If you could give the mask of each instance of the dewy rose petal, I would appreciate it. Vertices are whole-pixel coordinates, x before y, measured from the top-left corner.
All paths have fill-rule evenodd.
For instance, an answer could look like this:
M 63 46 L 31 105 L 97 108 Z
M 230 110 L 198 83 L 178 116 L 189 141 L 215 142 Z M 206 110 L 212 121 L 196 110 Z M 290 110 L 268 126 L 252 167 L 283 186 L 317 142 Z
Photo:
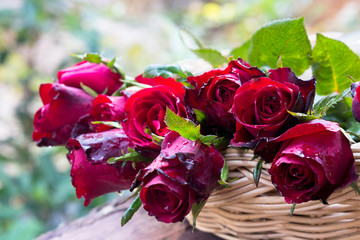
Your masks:
M 128 152 L 128 147 L 133 148 L 134 146 L 125 134 L 122 129 L 116 129 L 105 132 L 84 134 L 74 139 L 70 139 L 67 144 L 69 151 L 68 158 L 72 166 L 70 175 L 71 175 L 73 184 L 76 189 L 77 198 L 85 197 L 84 205 L 87 206 L 94 198 L 107 193 L 129 189 L 138 171 L 145 166 L 143 163 L 137 163 L 135 168 L 133 168 L 132 163 L 128 161 L 123 167 L 123 162 L 119 162 L 115 164 L 107 164 L 107 160 L 113 157 L 117 157 Z
M 49 146 L 64 145 L 71 136 L 71 133 L 75 125 L 79 120 L 82 117 L 88 113 L 91 107 L 92 102 L 94 98 L 90 96 L 80 89 L 75 88 L 56 83 L 52 84 L 42 84 L 40 87 L 40 96 L 43 102 L 44 106 L 37 111 L 34 117 L 34 125 L 33 140 L 37 142 L 38 146 Z
M 170 132 L 165 138 L 162 144 L 162 149 L 158 157 L 148 166 L 144 169 L 140 171 L 132 187 L 133 188 L 143 184 L 140 193 L 140 198 L 143 204 L 145 210 L 149 211 L 149 215 L 154 216 L 160 221 L 168 223 L 182 221 L 184 217 L 188 214 L 194 203 L 206 200 L 214 189 L 218 186 L 218 182 L 224 161 L 222 155 L 213 147 L 209 147 L 203 144 L 185 139 L 175 132 Z
M 288 68 L 279 68 L 271 71 L 269 77 L 262 77 L 250 80 L 241 86 L 235 94 L 234 103 L 231 110 L 235 116 L 236 122 L 236 132 L 231 142 L 232 146 L 241 147 L 255 147 L 260 138 L 276 137 L 297 123 L 296 118 L 291 116 L 287 111 L 306 113 L 312 104 L 315 92 L 315 78 L 305 81 L 298 79 L 292 71 Z
M 58 82 L 72 87 L 81 88 L 81 84 L 83 84 L 97 92 L 99 94 L 106 92 L 107 95 L 111 95 L 122 86 L 122 82 L 120 81 L 123 77 L 119 74 L 112 72 L 107 66 L 102 63 L 98 64 L 84 61 L 65 69 L 58 71 Z
M 269 171 L 273 182 L 288 203 L 299 203 L 319 199 L 325 202 L 329 195 L 337 189 L 343 187 L 356 180 L 358 176 L 355 171 L 355 162 L 349 141 L 343 134 L 338 124 L 333 122 L 318 119 L 303 124 L 299 124 L 287 131 L 277 138 L 271 140 L 265 145 L 260 153 L 264 159 L 270 159 L 274 158 L 266 148 L 278 150 L 271 167 Z

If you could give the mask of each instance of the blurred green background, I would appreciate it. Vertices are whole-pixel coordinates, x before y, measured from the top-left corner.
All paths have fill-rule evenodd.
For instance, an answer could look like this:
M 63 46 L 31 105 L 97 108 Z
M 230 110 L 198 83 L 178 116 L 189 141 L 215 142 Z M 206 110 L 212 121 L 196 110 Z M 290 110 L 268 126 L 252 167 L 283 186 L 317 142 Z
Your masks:
M 196 58 L 180 41 L 178 27 L 185 26 L 203 41 L 206 46 L 224 50 L 239 46 L 248 39 L 255 30 L 269 21 L 281 18 L 304 16 L 308 34 L 319 32 L 340 32 L 349 35 L 360 29 L 360 1 L 312 0 L 293 1 L 281 0 L 226 1 L 184 0 L 180 1 L 170 0 L 125 0 L 121 1 L 117 0 L 1 0 L 0 5 L 0 178 L 0 239 L 13 240 L 34 238 L 40 234 L 54 228 L 63 222 L 70 221 L 85 214 L 92 208 L 118 195 L 112 194 L 98 198 L 87 208 L 82 206 L 83 200 L 77 200 L 69 176 L 70 166 L 65 156 L 66 152 L 62 147 L 39 148 L 31 141 L 33 115 L 41 105 L 37 90 L 40 84 L 53 81 L 58 70 L 76 63 L 76 59 L 71 57 L 70 53 L 98 52 L 109 58 L 116 56 L 128 75 L 134 76 L 141 73 L 147 65 L 154 63 L 166 64 Z

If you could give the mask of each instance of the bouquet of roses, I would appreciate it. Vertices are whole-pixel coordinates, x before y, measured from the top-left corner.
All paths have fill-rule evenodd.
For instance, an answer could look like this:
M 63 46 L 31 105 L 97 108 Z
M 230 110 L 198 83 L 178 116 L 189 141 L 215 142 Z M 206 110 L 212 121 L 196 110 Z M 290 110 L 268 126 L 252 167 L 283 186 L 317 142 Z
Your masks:
M 215 50 L 201 47 L 192 51 L 212 64 L 215 68 L 196 76 L 177 65 L 151 65 L 141 74 L 134 78 L 127 77 L 115 63 L 115 59 L 107 60 L 96 54 L 85 54 L 81 56 L 84 61 L 58 72 L 57 81 L 40 85 L 40 96 L 44 105 L 35 113 L 33 138 L 39 146 L 52 146 L 65 145 L 69 152 L 67 157 L 72 166 L 70 174 L 78 197 L 84 197 L 86 206 L 95 198 L 106 193 L 129 189 L 134 192 L 135 200 L 123 216 L 122 225 L 126 223 L 141 205 L 149 214 L 166 223 L 182 221 L 191 210 L 195 219 L 213 191 L 226 186 L 235 179 L 228 178 L 228 169 L 221 151 L 231 147 L 251 149 L 259 160 L 254 172 L 254 185 L 258 183 L 263 162 L 272 163 L 269 173 L 273 183 L 288 203 L 294 204 L 318 199 L 324 203 L 335 190 L 355 182 L 357 178 L 351 144 L 352 138 L 334 121 L 325 120 L 326 111 L 348 97 L 351 80 L 345 76 L 350 74 L 354 78 L 360 77 L 360 72 L 352 69 L 360 64 L 359 59 L 340 73 L 337 66 L 329 65 L 330 59 L 341 50 L 353 58 L 358 57 L 342 43 L 319 35 L 316 45 L 312 51 L 301 18 L 279 21 L 265 26 L 257 31 L 249 42 L 232 51 L 228 59 Z M 353 82 L 352 89 L 353 100 L 352 109 L 356 120 L 360 121 L 359 84 Z M 296 75 L 307 69 L 311 64 L 315 76 L 308 80 L 299 79 Z M 247 49 L 251 65 L 241 58 L 236 58 Z M 322 95 L 329 94 L 314 103 L 315 94 Z M 263 39 L 268 39 L 273 46 L 264 46 Z M 276 41 L 270 41 L 277 32 L 281 37 Z M 286 31 L 294 33 L 285 39 Z M 334 75 L 329 77 L 329 67 Z M 353 127 L 354 138 L 358 137 Z

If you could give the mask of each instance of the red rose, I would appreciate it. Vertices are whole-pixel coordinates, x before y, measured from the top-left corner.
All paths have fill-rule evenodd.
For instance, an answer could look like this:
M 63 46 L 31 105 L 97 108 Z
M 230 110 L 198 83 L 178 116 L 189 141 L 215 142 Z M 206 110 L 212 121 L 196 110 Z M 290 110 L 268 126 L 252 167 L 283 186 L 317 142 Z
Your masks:
M 122 83 L 120 80 L 122 77 L 121 75 L 113 72 L 105 65 L 101 63 L 100 64 L 83 61 L 73 66 L 59 71 L 58 74 L 58 79 L 59 83 L 78 88 L 81 88 L 81 83 L 89 87 L 95 91 L 100 94 L 106 92 L 107 96 L 112 94 L 121 87 Z
M 244 83 L 255 77 L 265 76 L 264 72 L 256 68 L 249 65 L 241 59 L 237 61 L 231 61 L 226 69 L 215 69 L 198 76 L 192 76 L 187 78 L 188 82 L 194 86 L 194 89 L 186 89 L 185 102 L 191 108 L 203 111 L 207 115 L 207 120 L 205 125 L 220 128 L 231 133 L 235 133 L 235 119 L 232 113 L 229 112 L 233 104 L 234 95 L 239 86 Z
M 94 99 L 89 115 L 89 121 L 92 128 L 95 132 L 99 132 L 106 131 L 112 128 L 110 126 L 102 124 L 92 124 L 93 121 L 115 121 L 122 122 L 125 118 L 125 104 L 128 97 L 122 96 L 109 96 L 101 94 Z
M 142 183 L 142 187 L 140 193 L 140 198 L 143 204 L 145 210 L 149 211 L 149 215 L 154 216 L 160 221 L 168 223 L 182 221 L 191 209 L 193 204 L 207 199 L 212 191 L 218 186 L 218 182 L 224 161 L 222 155 L 213 147 L 209 147 L 203 144 L 185 139 L 175 132 L 170 132 L 165 138 L 162 144 L 162 149 L 158 157 L 147 167 L 139 172 L 137 179 L 132 187 L 133 188 Z
M 153 143 L 151 133 L 153 133 L 159 136 L 165 136 L 169 131 L 169 130 L 164 121 L 166 110 L 166 108 L 169 108 L 180 116 L 185 117 L 186 115 L 185 107 L 183 103 L 183 96 L 174 92 L 170 88 L 163 86 L 154 86 L 156 87 L 143 89 L 132 95 L 127 101 L 125 106 L 126 118 L 122 125 L 126 133 L 137 146 L 139 151 L 150 151 L 145 154 L 149 157 L 156 157 L 160 150 L 160 146 Z
M 127 153 L 127 147 L 133 148 L 134 146 L 124 133 L 122 129 L 115 129 L 106 132 L 85 134 L 81 135 L 75 139 L 70 139 L 67 144 L 69 151 L 68 158 L 72 165 L 71 171 L 72 183 L 76 190 L 77 198 L 85 197 L 84 205 L 87 206 L 94 198 L 107 193 L 129 189 L 139 169 L 145 166 L 138 162 L 135 169 L 134 169 L 131 162 L 127 162 L 123 167 L 122 161 L 112 165 L 105 163 L 112 157 L 122 156 L 123 152 Z
M 233 106 L 231 110 L 236 118 L 236 132 L 231 142 L 232 145 L 238 147 L 254 147 L 260 138 L 265 137 L 265 138 L 278 136 L 296 123 L 296 119 L 289 114 L 288 111 L 299 112 L 305 113 L 312 104 L 315 92 L 315 78 L 305 81 L 298 79 L 291 69 L 287 68 L 279 68 L 275 70 L 270 70 L 270 74 L 268 78 L 264 77 L 253 79 L 242 85 L 235 94 Z
M 357 175 L 355 171 L 355 160 L 348 140 L 343 134 L 338 124 L 336 123 L 323 120 L 314 120 L 307 123 L 299 124 L 285 132 L 285 133 L 269 142 L 264 149 L 280 149 L 276 155 L 269 170 L 271 177 L 273 183 L 284 197 L 286 202 L 291 203 L 298 203 L 320 199 L 325 203 L 329 195 L 337 189 L 345 186 L 357 179 Z M 265 158 L 271 158 L 268 154 Z M 263 151 L 267 154 L 270 152 Z
M 185 93 L 184 85 L 182 83 L 174 81 L 176 80 L 172 78 L 164 78 L 160 76 L 153 78 L 145 78 L 141 75 L 140 75 L 135 78 L 135 79 L 137 82 L 149 85 L 155 87 L 153 86 L 158 86 L 160 85 L 165 86 L 171 89 L 172 91 L 177 93 L 181 95 L 184 95 Z
M 359 89 L 360 82 L 356 82 L 351 84 L 351 93 L 353 98 L 352 107 L 352 113 L 356 121 L 360 122 L 360 96 L 359 91 L 360 93 L 360 87 Z
M 39 91 L 44 106 L 37 111 L 34 117 L 34 131 L 32 137 L 34 141 L 36 141 L 38 146 L 47 146 L 64 145 L 71 135 L 71 131 L 80 118 L 88 113 L 91 107 L 92 102 L 94 98 L 90 96 L 80 89 L 66 86 L 62 84 L 49 84 L 41 84 Z
M 176 222 L 182 221 L 186 215 L 190 212 L 195 201 L 195 197 L 196 193 L 189 185 L 180 184 L 164 175 L 160 174 L 159 175 L 155 175 L 148 181 L 144 184 L 140 193 L 140 198 L 143 204 L 144 209 L 148 212 L 150 216 L 155 216 L 157 220 L 163 222 L 167 223 Z

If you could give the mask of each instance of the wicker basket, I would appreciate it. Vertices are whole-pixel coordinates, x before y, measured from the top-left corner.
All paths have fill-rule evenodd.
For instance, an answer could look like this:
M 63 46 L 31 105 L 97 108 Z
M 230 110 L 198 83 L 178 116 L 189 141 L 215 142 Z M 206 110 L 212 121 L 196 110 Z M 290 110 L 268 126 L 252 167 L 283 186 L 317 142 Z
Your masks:
M 329 205 L 325 205 L 318 201 L 311 201 L 297 205 L 293 216 L 290 215 L 291 204 L 287 204 L 272 184 L 268 170 L 271 164 L 264 164 L 259 186 L 255 186 L 252 173 L 257 161 L 251 161 L 253 156 L 250 151 L 246 152 L 238 149 L 229 148 L 224 154 L 230 170 L 229 177 L 240 179 L 231 183 L 231 188 L 225 188 L 217 191 L 212 194 L 197 219 L 197 228 L 203 231 L 212 233 L 224 239 L 305 239 L 360 239 L 360 198 L 350 186 L 339 190 L 333 193 L 328 200 Z M 360 144 L 354 144 L 352 147 L 356 162 L 356 171 L 360 173 Z M 192 223 L 192 215 L 186 218 Z

